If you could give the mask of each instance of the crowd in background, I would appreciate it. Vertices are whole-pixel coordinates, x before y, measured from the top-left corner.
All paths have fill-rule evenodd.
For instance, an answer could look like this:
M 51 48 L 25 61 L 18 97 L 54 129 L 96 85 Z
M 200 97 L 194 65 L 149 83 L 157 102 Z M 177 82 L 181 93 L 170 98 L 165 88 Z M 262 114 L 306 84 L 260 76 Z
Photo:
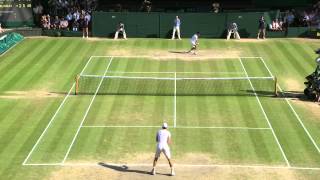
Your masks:
M 289 27 L 315 27 L 319 29 L 320 29 L 320 0 L 319 1 L 309 8 L 296 10 L 296 9 L 287 10 L 281 14 L 280 18 L 274 19 L 270 25 L 269 24 L 269 29 L 275 31 L 282 31 Z
M 77 31 L 81 30 L 83 25 L 87 20 L 90 25 L 91 21 L 91 16 L 92 12 L 96 9 L 98 4 L 98 0 L 48 0 L 47 6 L 45 9 L 40 2 L 40 0 L 35 1 L 33 9 L 36 23 L 44 29 L 64 29 L 68 30 Z M 285 31 L 289 27 L 296 27 L 300 26 L 311 27 L 316 27 L 320 29 L 320 0 L 311 7 L 307 9 L 303 9 L 297 10 L 293 9 L 282 12 L 280 16 L 273 20 L 269 25 L 269 30 L 276 31 Z M 142 0 L 140 11 L 145 12 L 150 12 L 152 8 L 152 2 L 149 0 Z M 212 4 L 212 12 L 217 13 L 221 12 L 221 7 L 219 2 L 214 1 Z M 122 5 L 117 3 L 116 7 L 116 11 L 122 11 Z
M 91 16 L 92 12 L 96 9 L 98 0 L 49 0 L 47 9 L 44 9 L 43 5 L 39 2 L 36 2 L 33 9 L 35 15 L 35 19 L 36 23 L 44 29 L 58 29 L 76 31 L 80 31 L 91 23 Z

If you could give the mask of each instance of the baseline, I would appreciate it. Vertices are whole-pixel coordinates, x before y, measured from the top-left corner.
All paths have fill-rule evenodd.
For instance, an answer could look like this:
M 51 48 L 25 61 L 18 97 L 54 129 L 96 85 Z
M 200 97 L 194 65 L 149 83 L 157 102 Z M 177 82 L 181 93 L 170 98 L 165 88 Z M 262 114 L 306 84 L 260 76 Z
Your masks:
M 227 129 L 244 130 L 272 130 L 269 128 L 263 128 L 245 127 L 231 127 L 213 126 L 209 127 L 199 126 L 177 126 L 174 128 L 179 129 Z M 81 127 L 86 128 L 160 128 L 160 126 L 117 126 L 99 125 L 86 125 Z
M 320 171 L 320 167 L 312 167 L 286 166 L 280 166 L 260 165 L 250 165 L 230 164 L 175 164 L 175 167 L 206 167 L 211 168 L 209 167 L 216 168 L 214 167 L 229 168 L 242 168 L 263 169 L 279 169 L 298 170 L 311 170 Z M 102 165 L 98 163 L 57 163 L 47 164 L 45 163 L 41 164 L 34 163 L 30 164 L 25 164 L 25 166 L 51 166 L 72 167 L 101 167 Z M 152 164 L 144 163 L 123 164 L 109 163 L 102 163 L 105 165 L 116 166 L 123 167 L 127 166 L 128 167 L 152 167 Z M 156 166 L 166 167 L 169 165 L 167 164 L 159 164 Z

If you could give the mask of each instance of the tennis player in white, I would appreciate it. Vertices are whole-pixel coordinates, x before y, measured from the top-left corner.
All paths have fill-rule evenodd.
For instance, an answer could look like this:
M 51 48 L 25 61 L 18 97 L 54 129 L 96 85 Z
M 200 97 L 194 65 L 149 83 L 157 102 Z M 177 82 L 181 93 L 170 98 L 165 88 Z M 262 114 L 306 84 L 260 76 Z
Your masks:
M 172 41 L 175 37 L 176 31 L 177 33 L 178 39 L 181 40 L 180 33 L 180 28 L 181 22 L 178 16 L 176 16 L 176 19 L 174 21 L 174 27 L 173 28 Z
M 153 168 L 151 174 L 154 175 L 156 174 L 156 167 L 157 161 L 159 158 L 162 151 L 163 153 L 167 159 L 171 168 L 171 175 L 174 176 L 175 174 L 172 162 L 171 161 L 171 155 L 170 151 L 169 144 L 171 144 L 171 134 L 168 130 L 168 124 L 163 122 L 162 129 L 157 132 L 156 138 L 157 146 L 154 160 L 153 164 Z
M 191 43 L 192 47 L 191 48 L 187 53 L 191 53 L 190 52 L 195 55 L 196 55 L 197 46 L 199 45 L 198 38 L 199 40 L 200 32 L 197 32 L 197 33 L 193 35 L 191 39 Z
M 119 24 L 117 28 L 117 30 L 115 34 L 114 39 L 118 39 L 118 35 L 121 31 L 123 35 L 124 40 L 125 39 L 128 39 L 126 37 L 126 33 L 124 27 L 124 23 L 120 22 L 119 23 Z

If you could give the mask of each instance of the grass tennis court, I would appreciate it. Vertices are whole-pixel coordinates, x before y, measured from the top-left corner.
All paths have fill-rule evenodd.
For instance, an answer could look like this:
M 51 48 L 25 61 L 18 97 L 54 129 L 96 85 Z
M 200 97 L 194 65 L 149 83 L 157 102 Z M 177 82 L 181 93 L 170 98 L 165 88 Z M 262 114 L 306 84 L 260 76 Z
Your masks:
M 134 39 L 126 41 L 116 41 L 100 40 L 89 41 L 73 38 L 50 39 L 42 38 L 27 39 L 0 58 L 0 112 L 1 116 L 0 125 L 1 160 L 0 175 L 5 178 L 16 179 L 48 178 L 57 179 L 62 177 L 75 178 L 74 173 L 93 178 L 106 173 L 116 178 L 125 178 L 133 175 L 137 178 L 148 178 L 155 149 L 155 134 L 163 122 L 167 121 L 173 137 L 172 151 L 177 173 L 176 179 L 201 177 L 207 179 L 215 175 L 221 178 L 250 178 L 269 177 L 281 179 L 301 178 L 316 179 L 320 172 L 320 127 L 318 105 L 304 100 L 302 94 L 304 76 L 308 75 L 315 67 L 312 50 L 319 46 L 319 41 L 295 39 L 279 39 L 256 42 L 241 42 L 218 40 L 201 40 L 199 56 L 186 55 L 181 52 L 189 48 L 188 40 L 175 41 L 152 39 Z M 278 79 L 279 97 L 274 96 L 274 78 Z M 160 172 L 167 173 L 166 161 L 161 161 Z M 77 86 L 75 76 L 80 74 L 78 95 L 74 95 Z M 121 169 L 121 165 L 127 165 L 129 169 Z M 192 175 L 186 171 L 195 171 Z

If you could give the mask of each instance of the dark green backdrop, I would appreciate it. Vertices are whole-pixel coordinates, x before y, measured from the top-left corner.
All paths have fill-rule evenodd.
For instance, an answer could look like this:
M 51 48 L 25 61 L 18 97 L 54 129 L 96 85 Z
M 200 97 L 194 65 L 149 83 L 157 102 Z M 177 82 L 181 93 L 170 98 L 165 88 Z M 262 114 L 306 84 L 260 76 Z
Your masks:
M 208 13 L 120 13 L 98 12 L 93 12 L 93 26 L 92 28 L 93 36 L 100 37 L 112 37 L 119 22 L 124 22 L 126 31 L 128 37 L 157 37 L 166 38 L 170 37 L 172 31 L 174 19 L 176 15 L 180 16 L 182 24 L 181 25 L 181 33 L 182 37 L 190 37 L 197 31 L 201 32 L 201 36 L 204 37 L 216 38 L 225 37 L 227 25 L 234 21 L 238 24 L 241 37 L 255 37 L 257 33 L 258 21 L 260 16 L 264 14 L 263 12 L 232 13 L 222 13 L 218 14 Z

